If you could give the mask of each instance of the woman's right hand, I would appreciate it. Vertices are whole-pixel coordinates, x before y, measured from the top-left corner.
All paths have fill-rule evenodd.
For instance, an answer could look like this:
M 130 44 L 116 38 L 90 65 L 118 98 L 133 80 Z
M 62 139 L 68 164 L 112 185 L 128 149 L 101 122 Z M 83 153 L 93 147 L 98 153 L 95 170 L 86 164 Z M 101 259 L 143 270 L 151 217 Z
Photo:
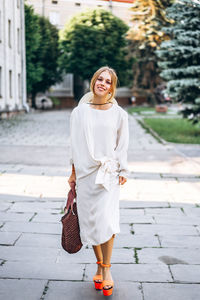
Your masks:
M 76 176 L 74 172 L 70 175 L 70 176 L 68 180 L 68 182 L 70 186 L 71 189 L 72 187 L 71 183 L 74 182 L 76 185 Z

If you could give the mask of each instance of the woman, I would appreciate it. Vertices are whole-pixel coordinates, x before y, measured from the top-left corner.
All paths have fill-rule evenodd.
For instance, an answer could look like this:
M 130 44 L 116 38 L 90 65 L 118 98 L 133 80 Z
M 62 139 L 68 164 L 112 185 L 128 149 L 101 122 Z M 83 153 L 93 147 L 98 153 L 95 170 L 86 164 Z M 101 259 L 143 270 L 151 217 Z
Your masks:
M 106 66 L 101 68 L 95 72 L 90 83 L 91 93 L 86 94 L 81 100 L 76 108 L 73 109 L 70 118 L 70 139 L 72 172 L 68 181 L 70 186 L 72 182 L 76 182 L 77 204 L 77 208 L 79 220 L 81 240 L 83 244 L 91 244 L 93 248 L 97 261 L 98 266 L 96 274 L 93 278 L 96 289 L 103 289 L 104 295 L 111 295 L 114 284 L 110 271 L 110 262 L 115 234 L 120 232 L 119 221 L 119 203 L 120 185 L 123 185 L 127 180 L 128 171 L 127 160 L 127 153 L 129 136 L 128 125 L 128 114 L 119 106 L 114 98 L 117 82 L 117 76 L 114 70 Z

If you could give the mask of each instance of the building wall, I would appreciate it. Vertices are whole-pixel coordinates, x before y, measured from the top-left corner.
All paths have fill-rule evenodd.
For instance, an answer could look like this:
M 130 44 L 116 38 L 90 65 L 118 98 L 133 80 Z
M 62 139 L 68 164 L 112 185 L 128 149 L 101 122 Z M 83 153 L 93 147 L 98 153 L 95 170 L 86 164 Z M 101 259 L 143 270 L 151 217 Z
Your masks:
M 88 8 L 94 9 L 100 7 L 112 11 L 112 13 L 123 20 L 128 26 L 130 23 L 131 13 L 129 9 L 132 4 L 130 0 L 118 1 L 107 1 L 87 0 L 74 0 L 76 1 L 68 0 L 27 0 L 27 4 L 32 5 L 36 13 L 43 15 L 49 18 L 51 22 L 55 25 L 60 29 L 62 29 L 67 21 L 75 14 Z M 112 3 L 112 8 L 110 2 L 111 4 Z
M 0 3 L 0 113 L 28 109 L 26 102 L 25 73 L 25 56 L 24 29 L 24 13 L 23 0 L 1 0 Z

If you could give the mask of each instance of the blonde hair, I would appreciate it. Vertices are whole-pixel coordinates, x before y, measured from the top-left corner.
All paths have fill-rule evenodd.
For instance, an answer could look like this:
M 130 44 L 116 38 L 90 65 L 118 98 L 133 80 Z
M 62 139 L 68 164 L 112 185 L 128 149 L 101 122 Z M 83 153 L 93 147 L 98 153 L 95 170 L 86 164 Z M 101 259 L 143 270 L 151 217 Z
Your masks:
M 107 71 L 110 73 L 111 77 L 111 93 L 109 93 L 109 97 L 110 98 L 106 99 L 112 102 L 115 95 L 118 79 L 117 75 L 116 74 L 115 70 L 107 66 L 102 66 L 104 67 L 99 68 L 94 74 L 91 80 L 90 85 L 90 89 L 95 95 L 94 91 L 94 87 L 97 80 L 99 76 L 102 72 Z

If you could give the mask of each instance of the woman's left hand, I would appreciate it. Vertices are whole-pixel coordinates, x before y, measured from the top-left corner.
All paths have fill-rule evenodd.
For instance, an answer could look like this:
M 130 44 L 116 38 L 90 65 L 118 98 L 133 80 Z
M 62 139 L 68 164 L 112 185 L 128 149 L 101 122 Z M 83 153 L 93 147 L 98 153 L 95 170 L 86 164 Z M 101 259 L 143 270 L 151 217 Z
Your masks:
M 121 176 L 119 176 L 119 184 L 123 185 L 127 180 L 125 177 Z

